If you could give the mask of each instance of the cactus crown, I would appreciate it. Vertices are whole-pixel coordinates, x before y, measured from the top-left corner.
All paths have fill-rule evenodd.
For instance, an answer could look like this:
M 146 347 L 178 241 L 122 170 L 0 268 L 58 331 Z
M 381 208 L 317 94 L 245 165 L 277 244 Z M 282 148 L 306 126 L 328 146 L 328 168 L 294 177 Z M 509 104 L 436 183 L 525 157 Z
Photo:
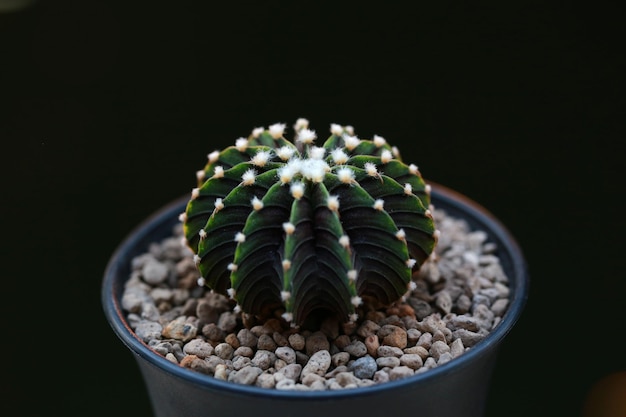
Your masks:
M 362 305 L 388 305 L 401 298 L 410 287 L 412 276 L 435 249 L 438 234 L 430 210 L 430 190 L 415 165 L 402 163 L 398 150 L 376 134 L 372 140 L 358 139 L 351 126 L 330 125 L 331 134 L 322 146 L 315 145 L 316 133 L 310 130 L 306 119 L 297 119 L 293 143 L 284 138 L 285 124 L 278 123 L 267 128 L 255 128 L 248 137 L 237 139 L 235 145 L 209 154 L 206 166 L 197 172 L 198 185 L 193 191 L 182 217 L 186 243 L 192 250 L 201 275 L 200 282 L 215 291 L 229 295 L 244 313 L 265 318 L 278 312 L 293 325 L 300 325 L 314 312 L 332 313 L 344 321 L 355 321 Z

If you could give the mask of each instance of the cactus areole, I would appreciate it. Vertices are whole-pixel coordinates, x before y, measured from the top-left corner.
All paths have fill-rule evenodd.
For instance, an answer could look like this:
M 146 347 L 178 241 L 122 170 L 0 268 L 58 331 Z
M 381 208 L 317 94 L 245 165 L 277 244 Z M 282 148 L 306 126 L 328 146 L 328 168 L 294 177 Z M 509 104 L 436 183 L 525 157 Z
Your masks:
M 357 138 L 351 126 L 330 125 L 330 137 L 320 146 L 315 144 L 318 135 L 309 128 L 307 119 L 299 119 L 294 126 L 294 141 L 284 138 L 285 124 L 278 123 L 265 128 L 255 128 L 247 138 L 238 138 L 234 145 L 208 154 L 208 163 L 197 174 L 198 183 L 181 217 L 184 226 L 185 242 L 193 252 L 201 277 L 198 282 L 217 292 L 229 295 L 243 313 L 260 318 L 280 315 L 294 326 L 301 326 L 312 314 L 335 315 L 343 322 L 355 321 L 368 307 L 389 305 L 403 297 L 411 288 L 413 276 L 431 255 L 437 243 L 438 234 L 430 210 L 430 189 L 415 165 L 402 162 L 398 150 L 377 134 L 370 140 Z

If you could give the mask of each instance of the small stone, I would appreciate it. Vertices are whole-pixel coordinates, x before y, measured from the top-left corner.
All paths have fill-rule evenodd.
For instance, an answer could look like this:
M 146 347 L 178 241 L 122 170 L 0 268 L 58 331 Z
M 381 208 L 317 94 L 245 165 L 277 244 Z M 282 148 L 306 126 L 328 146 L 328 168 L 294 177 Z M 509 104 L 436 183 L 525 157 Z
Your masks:
M 233 356 L 234 351 L 233 347 L 229 344 L 224 342 L 225 343 L 220 343 L 214 348 L 215 354 L 216 355 L 222 359 L 231 359 Z
M 429 351 L 432 357 L 436 360 L 438 360 L 441 355 L 445 353 L 449 353 L 450 352 L 450 348 L 445 342 L 441 341 L 435 341 L 432 345 Z
M 332 364 L 336 367 L 339 366 L 346 365 L 350 359 L 350 354 L 347 352 L 339 352 L 333 355 L 332 354 L 331 360 Z M 295 358 L 295 353 L 294 356 Z
M 437 364 L 438 366 L 446 363 L 453 359 L 453 358 L 450 352 L 443 352 L 437 361 Z
M 276 356 L 274 352 L 263 350 L 257 350 L 257 351 L 252 359 L 252 364 L 257 367 L 263 370 L 266 370 L 272 366 L 276 360 Z
M 402 351 L 406 354 L 415 354 L 419 355 L 424 361 L 430 355 L 428 350 L 425 347 L 421 346 L 412 346 L 414 347 L 407 348 Z
M 272 336 L 273 339 L 277 346 L 284 347 L 290 346 L 288 340 L 289 339 L 279 332 L 274 332 Z
M 456 339 L 449 345 L 450 347 L 450 352 L 453 358 L 455 358 L 461 355 L 465 351 L 465 347 L 464 347 L 461 339 Z
M 180 316 L 175 320 L 168 323 L 163 329 L 162 333 L 163 337 L 168 338 L 180 340 L 186 342 L 196 337 L 197 331 L 196 327 L 186 322 L 186 318 L 184 316 Z
M 215 370 L 214 377 L 217 379 L 223 380 L 227 380 L 230 372 L 226 364 L 218 364 Z
M 367 348 L 364 343 L 358 340 L 354 340 L 354 341 L 344 348 L 344 351 L 348 353 L 352 356 L 358 358 L 359 358 L 367 354 Z
M 376 362 L 373 357 L 368 355 L 359 358 L 355 360 L 349 368 L 354 374 L 357 378 L 364 379 L 368 379 L 372 378 L 374 374 L 377 370 L 378 366 Z
M 400 365 L 400 359 L 397 357 L 392 357 L 394 356 L 390 357 L 380 357 L 376 359 L 376 363 L 379 369 L 380 368 L 393 368 Z
M 259 337 L 257 343 L 257 349 L 262 350 L 274 351 L 275 350 L 277 346 L 275 342 L 272 337 L 268 334 L 263 333 Z
M 469 331 L 465 329 L 458 329 L 453 332 L 453 337 L 460 339 L 465 347 L 471 347 L 483 339 L 484 339 L 485 335 L 478 333 Z
M 224 339 L 225 342 L 229 344 L 235 349 L 239 348 L 240 346 L 239 340 L 238 340 L 237 336 L 233 333 L 229 333 Z
M 252 348 L 256 348 L 258 340 L 258 337 L 252 333 L 249 329 L 245 328 L 239 330 L 237 334 L 237 339 L 239 340 L 240 346 L 243 346 Z
M 215 369 L 211 369 L 208 363 L 204 360 L 194 355 L 188 355 L 181 360 L 180 363 L 181 366 L 201 373 L 208 374 L 213 374 Z
M 499 299 L 498 299 L 492 304 L 491 309 L 494 314 L 499 317 L 503 316 L 506 311 L 508 307 L 509 301 L 508 299 L 501 298 Z
M 275 353 L 276 357 L 281 359 L 285 361 L 285 363 L 290 364 L 296 363 L 296 353 L 293 349 L 293 348 L 285 346 L 286 347 L 278 347 L 275 351 Z
M 389 372 L 389 379 L 392 381 L 406 378 L 411 376 L 414 375 L 414 370 L 407 366 L 399 366 L 392 368 Z
M 137 325 L 134 330 L 137 336 L 141 338 L 146 343 L 154 339 L 161 339 L 163 328 L 159 323 L 154 322 L 145 320 L 141 320 Z
M 393 325 L 386 325 L 382 326 L 378 333 L 378 337 L 383 342 L 380 344 L 387 345 L 397 347 L 401 349 L 405 348 L 407 345 L 407 335 L 406 331 L 400 327 Z
M 227 333 L 233 332 L 237 325 L 237 316 L 234 312 L 227 311 L 220 314 L 217 324 L 217 326 L 223 330 Z
M 201 331 L 204 337 L 205 336 L 209 341 L 217 343 L 224 341 L 226 333 L 214 323 L 208 323 L 203 326 Z
M 254 351 L 252 348 L 245 346 L 241 346 L 235 350 L 233 354 L 233 356 L 241 356 L 250 358 L 254 356 Z
M 287 365 L 280 369 L 276 374 L 281 374 L 285 377 L 290 379 L 294 381 L 298 381 L 299 378 L 303 368 L 300 364 L 293 363 L 288 365 Z
M 371 335 L 376 335 L 377 333 L 380 329 L 380 325 L 378 325 L 375 321 L 365 319 L 363 322 L 358 328 L 356 332 L 361 338 L 366 338 Z
M 378 353 L 377 352 L 380 345 L 378 337 L 376 334 L 371 334 L 364 339 L 364 343 L 366 347 L 367 353 L 368 354 L 373 357 L 377 357 Z
M 372 379 L 373 379 L 375 383 L 379 384 L 388 382 L 390 379 L 389 374 L 387 371 L 383 370 L 378 370 L 380 371 L 376 371 Z
M 420 355 L 416 354 L 404 354 L 399 358 L 400 360 L 400 365 L 402 366 L 406 366 L 414 370 L 418 369 L 423 366 L 423 361 Z
M 316 352 L 323 350 L 328 351 L 330 350 L 330 344 L 326 335 L 320 331 L 316 331 L 306 338 L 306 351 L 307 355 L 311 356 Z
M 305 339 L 301 334 L 297 333 L 294 333 L 290 335 L 289 334 L 288 341 L 290 345 L 294 350 L 299 351 L 303 350 L 305 346 Z
M 345 388 L 355 388 L 357 387 L 358 379 L 352 372 L 339 372 L 335 377 L 336 382 L 342 387 Z
M 403 350 L 399 348 L 394 346 L 382 345 L 377 350 L 377 356 L 380 357 L 388 357 L 392 356 L 399 357 L 403 355 L 404 354 Z
M 330 353 L 326 350 L 321 350 L 316 352 L 312 355 L 307 363 L 304 367 L 302 371 L 303 377 L 311 373 L 316 374 L 322 376 L 326 373 L 329 368 L 331 364 L 331 357 Z
M 255 385 L 259 387 L 268 389 L 276 387 L 275 386 L 276 382 L 274 378 L 274 375 L 265 373 L 261 373 L 257 378 L 255 382 Z
M 262 373 L 262 369 L 258 368 L 254 366 L 248 366 L 243 368 L 238 371 L 234 371 L 229 374 L 228 380 L 237 383 L 247 385 L 253 385 L 258 377 Z
M 187 354 L 194 355 L 198 357 L 203 359 L 213 354 L 214 349 L 212 345 L 201 339 L 194 339 L 186 343 L 183 347 L 183 352 Z
M 167 278 L 169 274 L 169 270 L 166 264 L 160 262 L 153 258 L 147 260 L 143 267 L 141 271 L 142 276 L 145 282 L 151 285 L 157 285 L 163 283 Z
M 232 366 L 234 370 L 239 370 L 251 364 L 251 360 L 249 357 L 241 356 L 234 356 L 232 362 Z
M 432 334 L 427 332 L 421 335 L 416 344 L 416 346 L 421 346 L 425 348 L 426 349 L 430 349 L 430 348 L 432 344 Z
M 336 347 L 341 350 L 343 350 L 346 346 L 350 344 L 351 342 L 350 336 L 343 334 L 344 335 L 339 335 L 333 342 Z

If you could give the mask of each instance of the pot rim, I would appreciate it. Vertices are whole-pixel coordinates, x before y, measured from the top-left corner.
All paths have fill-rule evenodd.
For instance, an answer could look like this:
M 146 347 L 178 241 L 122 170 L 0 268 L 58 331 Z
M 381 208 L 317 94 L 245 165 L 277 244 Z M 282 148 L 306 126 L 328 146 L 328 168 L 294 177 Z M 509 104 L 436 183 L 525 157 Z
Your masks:
M 459 356 L 448 362 L 420 374 L 398 380 L 356 389 L 312 391 L 278 390 L 245 385 L 216 379 L 210 376 L 180 366 L 171 362 L 148 347 L 132 330 L 127 322 L 119 300 L 116 276 L 124 267 L 124 254 L 137 245 L 156 225 L 168 218 L 177 217 L 188 200 L 188 195 L 180 197 L 160 208 L 133 229 L 122 241 L 113 253 L 105 269 L 101 290 L 101 301 L 106 318 L 115 333 L 134 354 L 144 359 L 154 366 L 175 376 L 206 388 L 224 392 L 280 399 L 335 399 L 368 395 L 419 384 L 425 384 L 455 370 L 469 365 L 475 360 L 496 348 L 510 331 L 521 315 L 527 301 L 529 290 L 529 278 L 528 269 L 523 253 L 516 240 L 505 226 L 490 212 L 484 207 L 461 193 L 435 182 L 427 181 L 431 186 L 433 201 L 440 200 L 465 212 L 474 220 L 480 223 L 499 240 L 498 250 L 509 255 L 511 259 L 511 271 L 507 271 L 511 283 L 511 296 L 509 306 L 500 323 L 482 340 Z

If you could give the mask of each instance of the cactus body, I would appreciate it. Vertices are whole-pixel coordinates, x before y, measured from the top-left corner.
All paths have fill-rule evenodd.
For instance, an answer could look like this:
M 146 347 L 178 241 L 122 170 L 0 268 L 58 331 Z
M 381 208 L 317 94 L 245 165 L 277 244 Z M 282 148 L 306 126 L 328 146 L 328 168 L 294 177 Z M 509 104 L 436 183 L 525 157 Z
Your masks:
M 311 313 L 318 311 L 330 312 L 345 321 L 356 319 L 357 308 L 364 302 L 382 305 L 391 304 L 407 292 L 413 274 L 431 254 L 437 242 L 435 224 L 428 208 L 430 203 L 429 188 L 416 167 L 402 163 L 398 151 L 377 135 L 373 140 L 362 140 L 354 136 L 351 128 L 332 124 L 330 136 L 321 147 L 314 144 L 316 137 L 305 119 L 299 119 L 295 127 L 295 139 L 292 143 L 283 137 L 284 123 L 255 129 L 249 137 L 238 139 L 234 146 L 209 154 L 206 166 L 198 172 L 198 187 L 194 189 L 183 216 L 185 239 L 192 251 L 205 284 L 215 291 L 230 295 L 245 313 L 268 317 L 278 309 L 294 325 L 302 324 Z

